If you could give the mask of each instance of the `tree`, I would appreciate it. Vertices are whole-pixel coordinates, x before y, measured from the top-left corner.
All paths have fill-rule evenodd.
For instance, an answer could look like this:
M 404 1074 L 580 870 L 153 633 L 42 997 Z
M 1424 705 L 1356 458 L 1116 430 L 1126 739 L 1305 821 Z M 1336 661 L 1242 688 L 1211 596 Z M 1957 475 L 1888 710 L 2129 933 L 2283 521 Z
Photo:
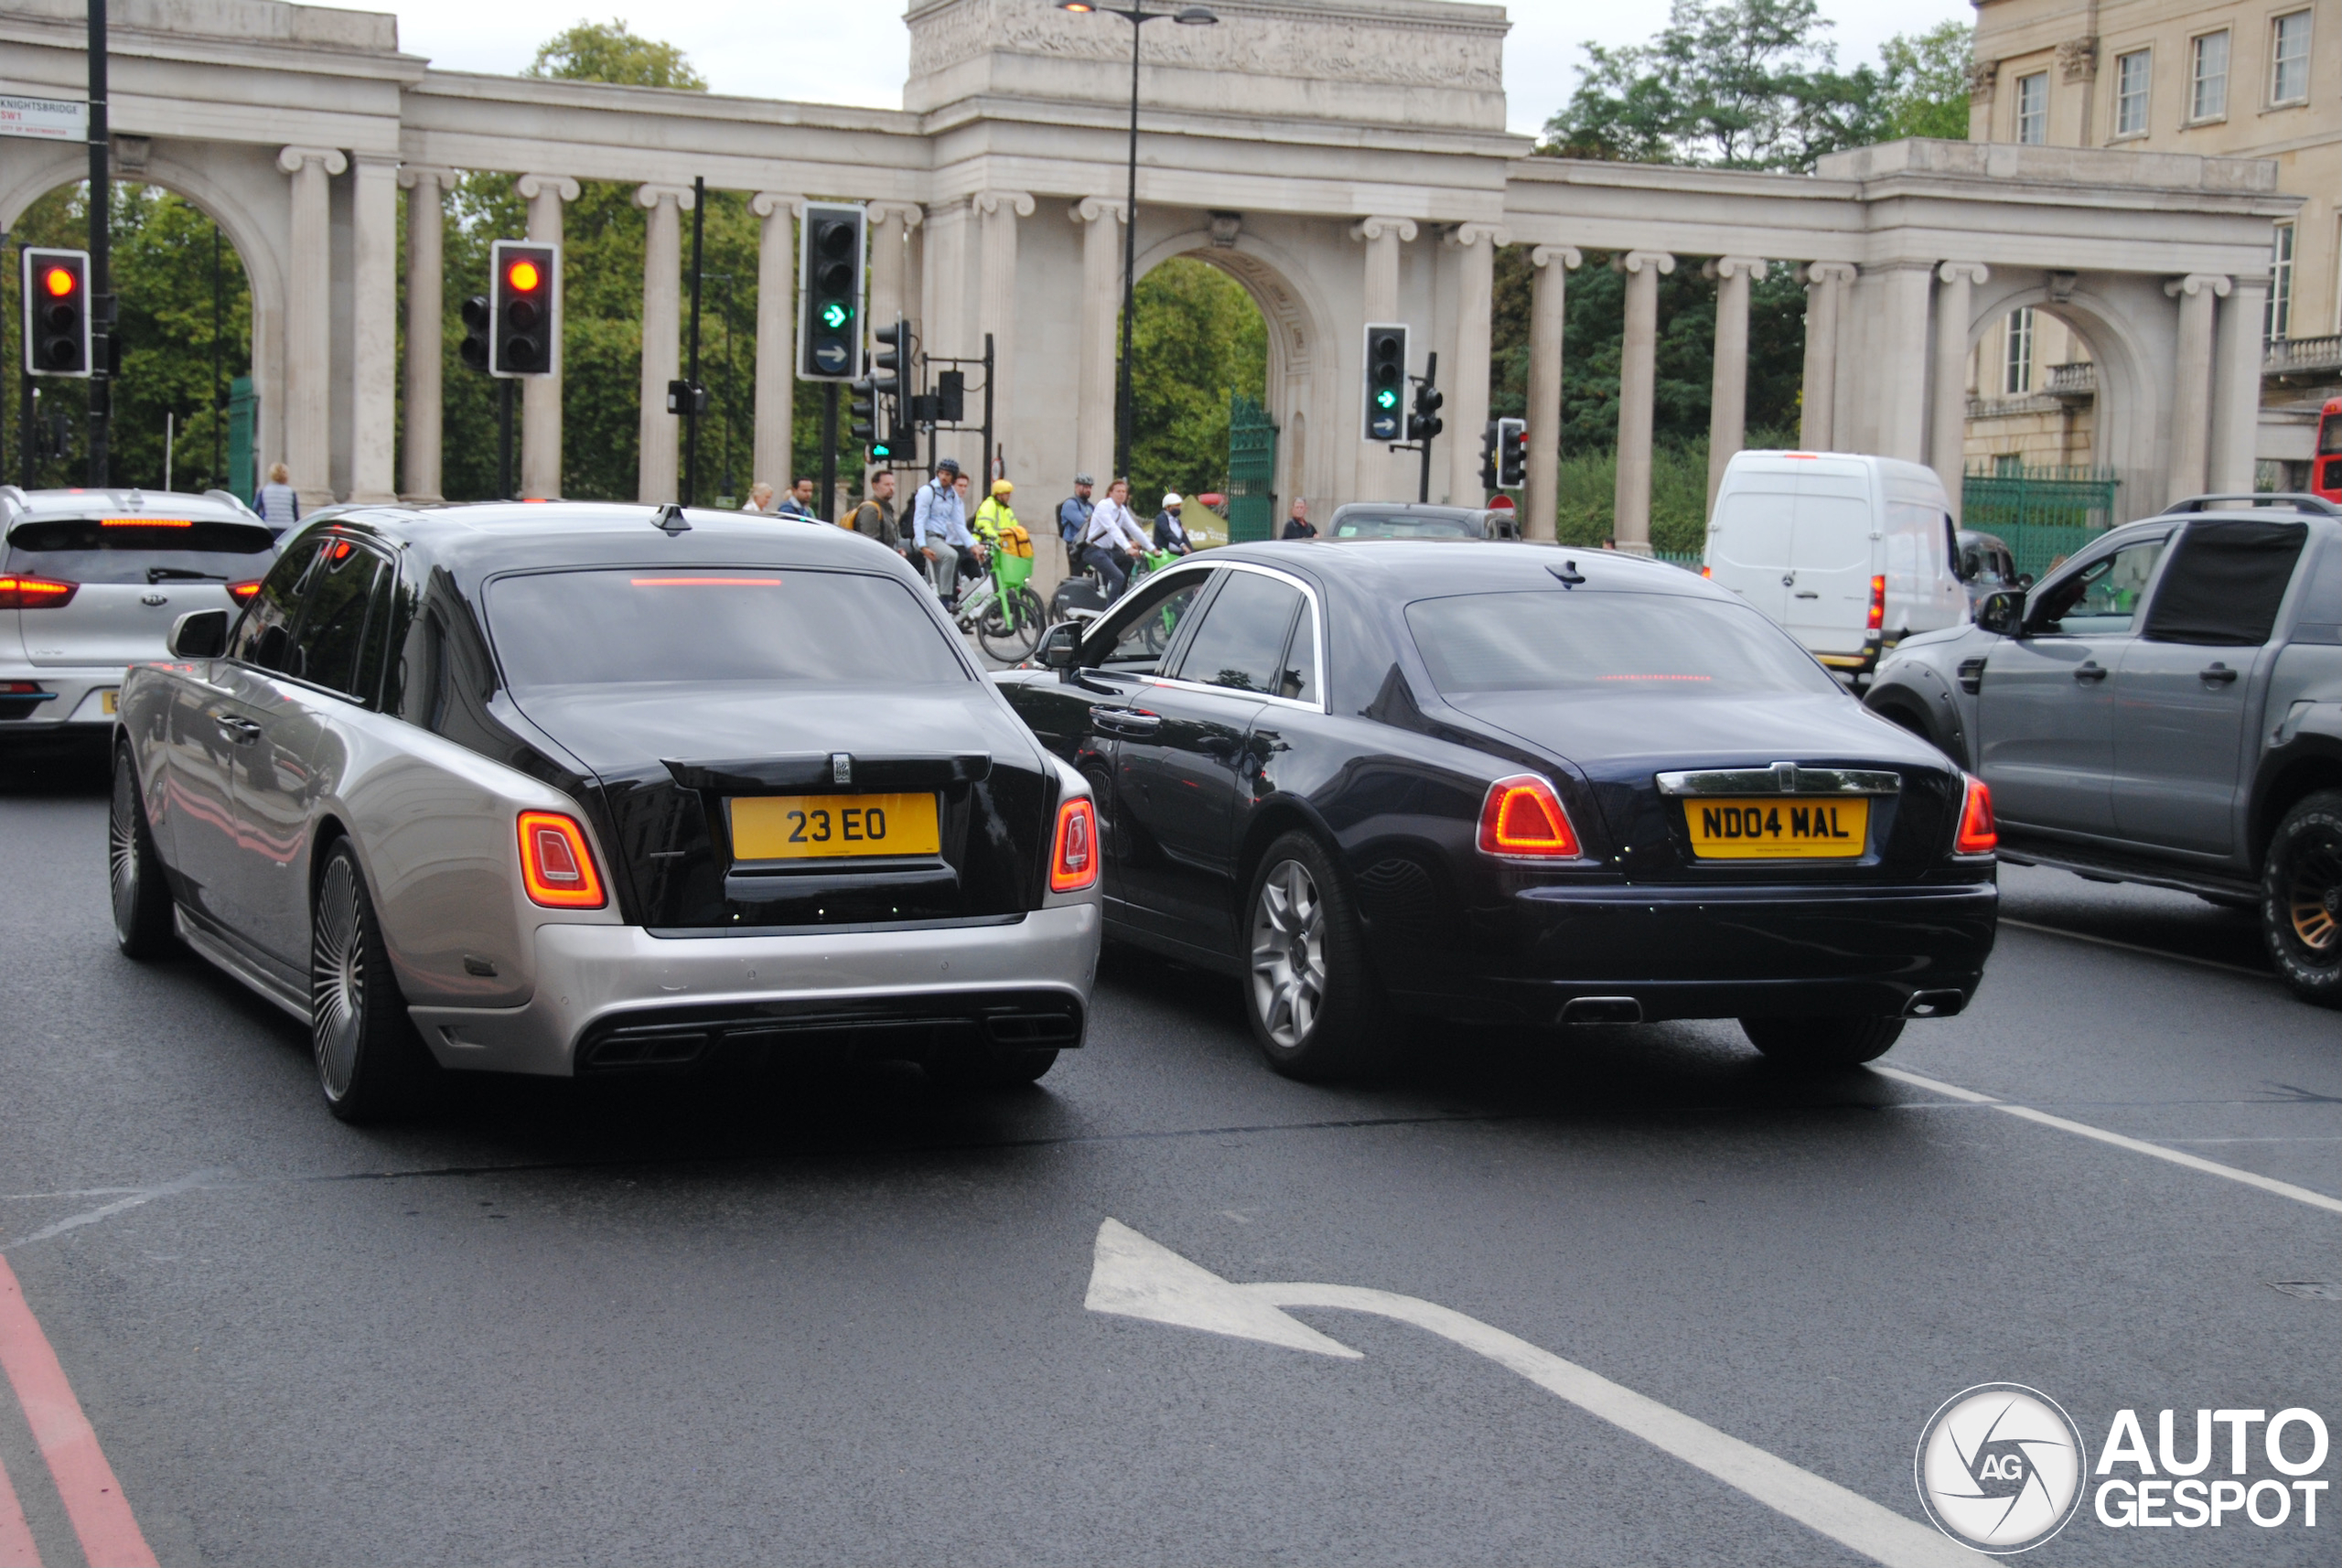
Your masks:
M 1208 263 L 1185 257 L 1165 262 L 1138 282 L 1134 293 L 1133 508 L 1146 516 L 1166 490 L 1187 495 L 1222 488 L 1228 474 L 1231 393 L 1240 392 L 1258 400 L 1266 389 L 1266 322 L 1241 284 Z
M 1918 35 L 1898 35 L 1882 45 L 1877 115 L 1867 140 L 1884 141 L 1912 137 L 1965 140 L 1968 136 L 1971 96 L 1968 75 L 1974 29 L 1968 24 L 1953 19 Z
M 671 44 L 644 38 L 631 32 L 624 19 L 614 19 L 606 25 L 581 21 L 543 45 L 523 76 L 705 91 L 708 82 L 690 66 L 682 49 Z

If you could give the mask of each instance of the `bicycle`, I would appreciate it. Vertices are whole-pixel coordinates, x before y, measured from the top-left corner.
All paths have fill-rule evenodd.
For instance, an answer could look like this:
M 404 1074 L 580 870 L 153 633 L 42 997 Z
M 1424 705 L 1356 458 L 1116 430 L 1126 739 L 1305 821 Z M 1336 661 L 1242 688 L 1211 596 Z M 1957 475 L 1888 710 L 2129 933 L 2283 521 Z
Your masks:
M 955 617 L 961 630 L 972 634 L 986 655 L 1012 665 L 1030 657 L 1037 648 L 1047 618 L 1044 606 L 1028 584 L 1034 565 L 1033 557 L 1015 555 L 995 547 L 989 552 L 986 575 L 981 585 L 962 596 Z

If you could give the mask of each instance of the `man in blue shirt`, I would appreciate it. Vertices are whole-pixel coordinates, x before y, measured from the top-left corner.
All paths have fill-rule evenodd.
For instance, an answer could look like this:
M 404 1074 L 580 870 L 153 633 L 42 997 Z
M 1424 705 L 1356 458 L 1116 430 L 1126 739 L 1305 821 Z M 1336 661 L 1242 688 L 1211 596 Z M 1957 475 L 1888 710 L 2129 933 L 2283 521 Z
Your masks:
M 956 601 L 961 551 L 973 546 L 975 542 L 967 526 L 964 507 L 955 487 L 962 469 L 955 458 L 946 456 L 938 461 L 933 479 L 920 488 L 913 503 L 912 539 L 940 597 L 948 607 Z
M 1085 473 L 1077 475 L 1074 483 L 1074 495 L 1060 503 L 1058 521 L 1061 538 L 1070 552 L 1078 548 L 1090 522 L 1094 507 L 1091 498 L 1093 487 L 1092 477 Z

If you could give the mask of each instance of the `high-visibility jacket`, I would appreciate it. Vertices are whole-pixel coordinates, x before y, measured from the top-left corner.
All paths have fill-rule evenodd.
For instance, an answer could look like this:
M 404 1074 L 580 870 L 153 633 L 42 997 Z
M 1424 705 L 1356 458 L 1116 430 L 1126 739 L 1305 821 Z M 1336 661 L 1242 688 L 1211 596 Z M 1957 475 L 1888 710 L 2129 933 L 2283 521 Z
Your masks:
M 979 540 L 989 545 L 1004 549 L 1009 553 L 1027 557 L 1033 553 L 1029 532 L 1021 525 L 1011 508 L 996 497 L 987 499 L 977 510 L 970 527 Z

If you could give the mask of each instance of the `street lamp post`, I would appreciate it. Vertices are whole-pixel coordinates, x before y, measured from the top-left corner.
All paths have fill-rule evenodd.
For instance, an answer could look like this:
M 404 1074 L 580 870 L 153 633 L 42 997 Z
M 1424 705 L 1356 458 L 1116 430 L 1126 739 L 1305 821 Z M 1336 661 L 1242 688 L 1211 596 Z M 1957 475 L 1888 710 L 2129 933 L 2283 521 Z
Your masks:
M 1125 251 L 1123 280 L 1121 348 L 1117 376 L 1115 476 L 1129 478 L 1133 420 L 1133 350 L 1136 192 L 1140 74 L 1140 38 L 1144 23 L 1166 16 L 1182 26 L 1216 26 L 1219 18 L 1204 5 L 1188 5 L 1176 11 L 1148 11 L 1146 0 L 1133 0 L 1129 5 L 1093 3 L 1090 0 L 1057 0 L 1058 8 L 1077 13 L 1102 12 L 1123 17 L 1133 25 L 1132 74 L 1125 217 Z

